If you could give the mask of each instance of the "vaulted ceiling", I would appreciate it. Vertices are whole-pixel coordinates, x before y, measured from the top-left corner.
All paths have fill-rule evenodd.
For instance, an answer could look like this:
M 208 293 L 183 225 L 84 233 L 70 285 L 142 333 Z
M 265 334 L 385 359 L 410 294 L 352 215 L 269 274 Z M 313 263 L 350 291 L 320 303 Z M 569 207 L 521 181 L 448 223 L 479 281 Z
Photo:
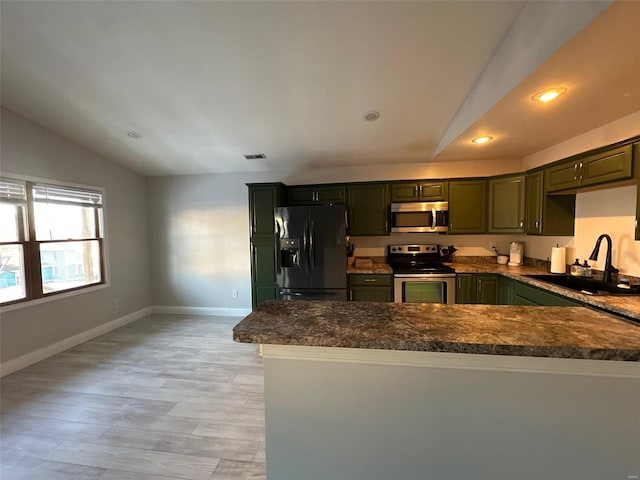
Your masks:
M 585 2 L 459 1 L 257 2 L 2 1 L 1 6 L 1 104 L 144 175 L 158 175 L 303 169 L 317 167 L 486 159 L 519 158 L 640 109 L 640 37 L 636 31 L 640 2 Z M 537 90 L 558 85 L 569 89 L 554 104 L 538 105 L 529 99 Z M 492 135 L 495 139 L 482 147 L 469 143 L 478 134 Z M 365 122 L 367 111 L 380 111 L 380 119 Z M 265 153 L 266 159 L 245 160 L 244 154 Z M 131 138 L 126 132 L 138 132 L 142 138 Z

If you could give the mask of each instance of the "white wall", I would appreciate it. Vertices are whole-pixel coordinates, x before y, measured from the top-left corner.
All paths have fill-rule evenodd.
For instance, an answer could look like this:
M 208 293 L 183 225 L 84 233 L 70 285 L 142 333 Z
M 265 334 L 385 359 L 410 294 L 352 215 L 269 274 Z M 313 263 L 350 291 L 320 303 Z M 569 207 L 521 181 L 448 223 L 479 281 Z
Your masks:
M 149 269 L 146 185 L 143 177 L 3 107 L 1 129 L 2 137 L 0 175 L 16 174 L 101 187 L 105 188 L 105 213 L 109 267 L 111 286 L 66 298 L 7 311 L 0 311 L 0 358 L 2 362 L 22 356 L 150 306 L 151 296 Z M 114 309 L 114 299 L 119 299 L 119 309 Z
M 208 175 L 164 177 L 148 178 L 149 222 L 151 240 L 153 304 L 161 306 L 190 306 L 208 308 L 251 308 L 249 237 L 248 190 L 244 183 L 273 180 L 263 174 L 214 174 Z M 238 298 L 232 298 L 231 290 L 238 290 Z

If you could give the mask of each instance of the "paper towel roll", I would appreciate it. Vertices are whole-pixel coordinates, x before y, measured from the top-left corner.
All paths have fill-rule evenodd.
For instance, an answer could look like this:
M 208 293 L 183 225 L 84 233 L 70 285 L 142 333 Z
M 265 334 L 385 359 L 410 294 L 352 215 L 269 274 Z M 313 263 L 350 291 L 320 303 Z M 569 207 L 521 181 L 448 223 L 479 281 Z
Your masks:
M 552 247 L 551 258 L 551 273 L 566 273 L 566 247 Z

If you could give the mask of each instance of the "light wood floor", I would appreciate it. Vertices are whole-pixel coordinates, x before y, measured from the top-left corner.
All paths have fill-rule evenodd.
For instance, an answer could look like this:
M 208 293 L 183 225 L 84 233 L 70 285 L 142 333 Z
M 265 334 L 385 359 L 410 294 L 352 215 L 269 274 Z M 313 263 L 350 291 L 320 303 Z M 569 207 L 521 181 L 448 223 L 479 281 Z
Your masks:
M 152 315 L 69 350 L 2 379 L 0 386 L 0 480 L 60 480 L 153 480 L 186 479 L 219 480 L 265 479 L 263 369 L 257 346 L 233 343 L 231 330 L 240 318 L 164 315 Z

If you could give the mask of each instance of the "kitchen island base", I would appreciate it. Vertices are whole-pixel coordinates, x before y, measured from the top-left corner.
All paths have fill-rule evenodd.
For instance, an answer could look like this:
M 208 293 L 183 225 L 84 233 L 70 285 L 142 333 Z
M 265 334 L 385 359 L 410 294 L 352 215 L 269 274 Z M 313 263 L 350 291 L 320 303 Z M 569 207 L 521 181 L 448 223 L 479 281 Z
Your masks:
M 640 473 L 640 366 L 635 362 L 530 357 L 297 346 L 263 345 L 265 376 L 266 449 L 267 479 L 272 480 L 384 480 L 395 479 L 446 480 L 635 479 Z

